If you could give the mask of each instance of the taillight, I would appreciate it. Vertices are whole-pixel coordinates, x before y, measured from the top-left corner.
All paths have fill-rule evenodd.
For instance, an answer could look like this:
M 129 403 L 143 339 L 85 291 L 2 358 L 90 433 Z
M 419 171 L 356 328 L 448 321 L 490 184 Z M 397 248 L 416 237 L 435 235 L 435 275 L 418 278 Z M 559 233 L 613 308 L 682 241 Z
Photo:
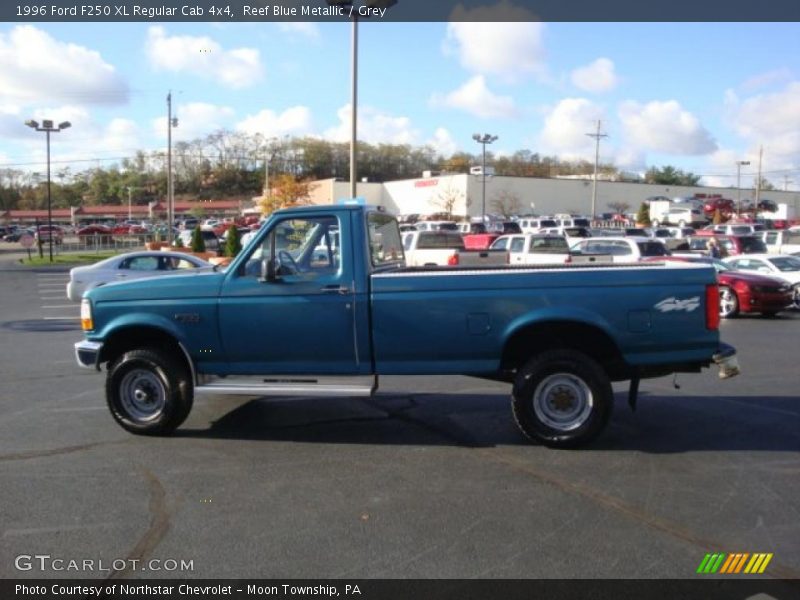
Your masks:
M 572 262 L 571 255 L 567 255 L 564 261 L 565 264 L 568 264 Z
M 459 263 L 459 258 L 458 254 L 454 254 L 449 257 L 447 262 L 448 266 L 457 266 Z
M 706 301 L 705 305 L 706 311 L 706 326 L 708 330 L 718 330 L 720 322 L 719 291 L 718 285 L 714 284 L 706 285 Z

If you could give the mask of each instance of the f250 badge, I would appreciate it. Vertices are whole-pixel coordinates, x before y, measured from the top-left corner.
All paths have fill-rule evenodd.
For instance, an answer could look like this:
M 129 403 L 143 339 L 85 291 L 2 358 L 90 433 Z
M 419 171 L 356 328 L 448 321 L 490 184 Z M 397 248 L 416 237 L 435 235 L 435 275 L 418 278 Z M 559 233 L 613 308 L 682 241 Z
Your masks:
M 684 299 L 678 299 L 674 296 L 665 299 L 655 305 L 654 308 L 662 312 L 681 311 L 691 312 L 695 310 L 699 307 L 700 303 L 699 297 L 695 297 Z

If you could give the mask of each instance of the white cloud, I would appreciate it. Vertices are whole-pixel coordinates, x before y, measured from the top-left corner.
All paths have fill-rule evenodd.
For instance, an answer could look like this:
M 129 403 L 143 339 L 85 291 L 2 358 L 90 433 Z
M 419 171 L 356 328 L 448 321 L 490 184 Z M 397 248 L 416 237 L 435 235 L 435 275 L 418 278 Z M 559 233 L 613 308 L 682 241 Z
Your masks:
M 0 99 L 26 103 L 45 100 L 49 102 L 57 101 L 78 102 L 86 104 L 114 105 L 128 102 L 129 87 L 111 65 L 104 61 L 99 53 L 79 45 L 58 41 L 47 33 L 28 24 L 16 27 L 6 34 L 0 34 Z
M 106 127 L 102 135 L 102 143 L 104 149 L 111 150 L 128 151 L 133 148 L 140 148 L 141 145 L 138 126 L 134 121 L 124 118 L 113 118 Z
M 574 69 L 571 74 L 572 84 L 582 90 L 594 93 L 601 93 L 608 92 L 614 89 L 618 83 L 618 78 L 615 72 L 614 63 L 610 60 L 606 58 L 600 58 L 585 66 Z
M 288 34 L 298 34 L 303 37 L 315 41 L 320 39 L 320 33 L 318 25 L 313 22 L 279 22 L 278 26 L 281 31 Z
M 446 55 L 456 55 L 463 67 L 471 72 L 488 75 L 498 75 L 510 81 L 515 81 L 526 76 L 542 77 L 546 74 L 544 45 L 543 41 L 544 23 L 536 22 L 536 16 L 526 9 L 515 7 L 504 0 L 495 6 L 465 9 L 459 5 L 453 12 L 442 48 Z M 502 12 L 507 17 L 505 22 L 497 22 L 497 15 Z
M 440 127 L 435 130 L 433 137 L 426 142 L 426 145 L 431 146 L 439 155 L 448 157 L 455 153 L 458 149 L 458 145 L 452 137 L 449 131 L 442 127 Z
M 716 142 L 695 116 L 683 109 L 677 101 L 653 101 L 643 105 L 632 101 L 624 102 L 620 105 L 618 113 L 627 141 L 634 146 L 642 149 L 671 154 L 696 155 L 709 154 L 718 148 Z
M 564 158 L 593 158 L 595 144 L 594 140 L 586 135 L 594 130 L 597 120 L 605 121 L 603 109 L 589 100 L 582 98 L 566 98 L 558 103 L 546 116 L 543 130 L 540 136 L 540 144 L 544 152 L 553 152 Z
M 411 144 L 417 144 L 419 139 L 419 132 L 412 128 L 410 118 L 402 116 L 394 116 L 369 106 L 359 106 L 357 118 L 358 129 L 357 134 L 358 139 L 370 143 Z M 349 103 L 336 111 L 339 122 L 336 126 L 328 129 L 322 134 L 325 138 L 341 142 L 350 140 L 351 122 L 351 109 Z
M 752 76 L 743 82 L 740 87 L 744 92 L 752 92 L 760 88 L 767 87 L 774 84 L 785 83 L 792 80 L 792 71 L 785 67 L 772 70 Z
M 433 107 L 441 107 L 455 108 L 482 118 L 508 118 L 517 116 L 518 112 L 515 106 L 513 97 L 496 95 L 487 88 L 484 75 L 476 75 L 467 81 L 459 88 L 447 94 L 435 93 L 431 96 L 430 102 Z
M 267 137 L 272 137 L 286 135 L 303 135 L 309 133 L 312 127 L 312 119 L 311 112 L 306 106 L 293 106 L 280 113 L 265 109 L 254 115 L 249 115 L 235 126 L 236 130 L 253 134 L 257 133 Z
M 800 153 L 800 133 L 797 126 L 800 121 L 800 81 L 795 81 L 788 84 L 782 91 L 754 96 L 743 101 L 731 95 L 728 96 L 727 109 L 729 113 L 729 119 L 737 133 L 752 143 L 767 143 L 772 153 L 786 156 Z
M 155 69 L 177 72 L 188 72 L 218 81 L 232 88 L 243 88 L 254 84 L 264 76 L 259 51 L 253 48 L 236 48 L 228 50 L 224 49 L 213 39 L 205 36 L 168 36 L 164 28 L 160 26 L 153 26 L 148 29 L 146 52 L 151 64 Z
M 172 116 L 178 119 L 178 126 L 173 128 L 172 135 L 174 140 L 188 141 L 196 139 L 218 130 L 227 127 L 235 115 L 235 111 L 231 107 L 213 105 L 209 103 L 196 102 L 176 106 Z M 165 140 L 167 136 L 167 117 L 163 116 L 152 120 L 153 135 L 161 140 Z

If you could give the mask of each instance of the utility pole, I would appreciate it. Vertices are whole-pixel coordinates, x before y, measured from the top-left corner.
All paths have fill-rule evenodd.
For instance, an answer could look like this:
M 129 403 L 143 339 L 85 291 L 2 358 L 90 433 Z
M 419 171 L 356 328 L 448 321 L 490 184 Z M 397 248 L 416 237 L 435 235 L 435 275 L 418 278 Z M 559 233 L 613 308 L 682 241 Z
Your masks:
M 788 191 L 788 185 L 789 183 L 793 183 L 793 180 L 789 178 L 789 176 L 788 175 L 784 175 L 784 191 Z
M 760 200 L 760 195 L 762 179 L 762 174 L 761 176 L 762 168 L 763 146 L 762 144 L 759 149 L 758 170 L 758 175 L 756 187 L 755 209 L 757 213 Z
M 596 212 L 597 182 L 599 158 L 599 153 L 600 139 L 609 135 L 600 133 L 601 121 L 597 120 L 596 132 L 592 133 L 587 133 L 586 135 L 595 139 L 596 146 L 592 192 L 591 213 L 591 222 L 595 219 Z
M 168 121 L 167 125 L 168 131 L 167 177 L 167 205 L 167 221 L 168 243 L 171 248 L 173 239 L 173 220 L 174 222 L 173 191 L 171 146 L 172 110 L 171 91 L 167 95 L 168 115 Z

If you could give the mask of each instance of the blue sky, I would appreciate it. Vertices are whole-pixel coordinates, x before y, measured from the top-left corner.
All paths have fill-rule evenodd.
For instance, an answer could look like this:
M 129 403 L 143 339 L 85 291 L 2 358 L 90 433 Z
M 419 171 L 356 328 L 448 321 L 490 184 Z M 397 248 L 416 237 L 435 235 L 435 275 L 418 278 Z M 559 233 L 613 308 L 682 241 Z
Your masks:
M 586 136 L 602 120 L 601 159 L 633 172 L 670 164 L 705 176 L 710 185 L 734 185 L 737 160 L 752 160 L 742 171 L 742 185 L 748 185 L 756 169 L 759 145 L 764 147 L 763 169 L 767 178 L 783 190 L 785 176 L 790 178 L 789 189 L 800 189 L 800 24 L 542 23 L 362 23 L 359 27 L 359 138 L 371 142 L 431 144 L 444 154 L 460 150 L 478 153 L 471 134 L 483 131 L 500 136 L 491 150 L 508 154 L 520 149 L 568 158 L 593 158 L 595 142 Z M 26 118 L 70 120 L 74 127 L 54 137 L 53 160 L 88 160 L 73 165 L 74 169 L 111 164 L 114 158 L 165 147 L 166 92 L 172 88 L 175 113 L 181 124 L 174 132 L 176 139 L 193 139 L 223 127 L 261 133 L 266 136 L 311 135 L 344 141 L 349 137 L 350 65 L 350 25 L 341 23 L 156 23 L 74 23 L 0 24 L 0 165 L 41 171 L 44 154 L 42 136 L 22 126 Z

